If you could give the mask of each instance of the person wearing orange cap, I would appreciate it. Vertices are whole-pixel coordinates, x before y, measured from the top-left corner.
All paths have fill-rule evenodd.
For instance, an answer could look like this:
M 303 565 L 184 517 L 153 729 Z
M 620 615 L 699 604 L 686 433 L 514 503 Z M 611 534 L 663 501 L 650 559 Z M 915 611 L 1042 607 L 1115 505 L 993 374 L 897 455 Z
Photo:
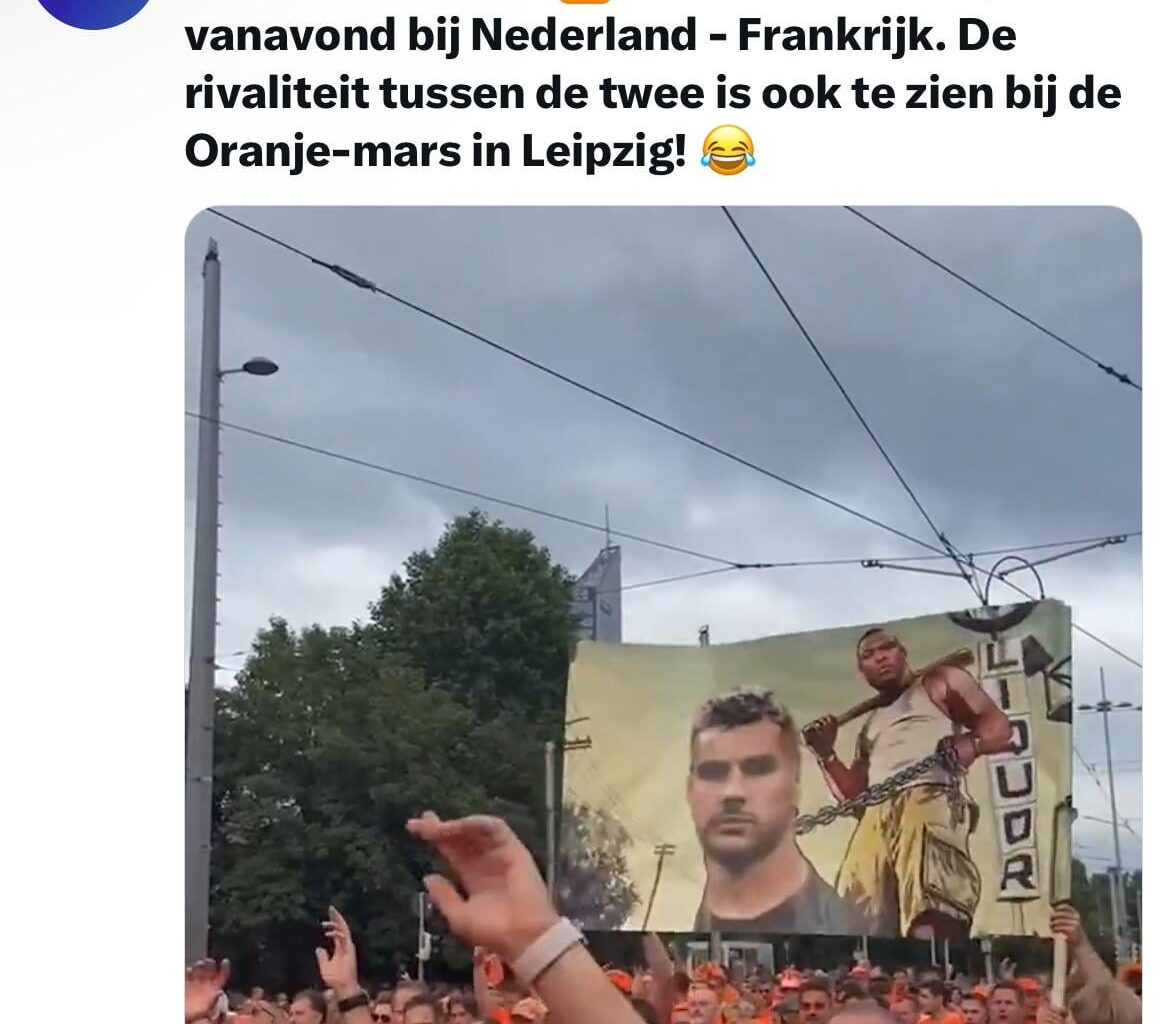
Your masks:
M 1030 977 L 1020 977 L 1016 979 L 1016 984 L 1022 994 L 1024 1002 L 1024 1016 L 1025 1024 L 1034 1024 L 1038 1007 L 1044 1000 L 1043 986 L 1038 980 Z

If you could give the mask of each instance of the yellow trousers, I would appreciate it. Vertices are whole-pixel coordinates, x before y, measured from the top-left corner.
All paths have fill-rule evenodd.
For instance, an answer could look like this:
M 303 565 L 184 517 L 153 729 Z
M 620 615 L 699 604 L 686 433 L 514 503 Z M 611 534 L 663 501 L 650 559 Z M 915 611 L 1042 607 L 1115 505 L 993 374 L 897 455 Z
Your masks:
M 866 809 L 847 847 L 837 879 L 837 890 L 861 911 L 871 935 L 907 936 L 915 919 L 925 911 L 934 911 L 970 923 L 979 900 L 981 885 L 980 874 L 970 856 L 968 842 L 970 828 L 966 810 L 956 814 L 951 807 L 946 786 L 920 785 L 903 790 L 884 803 Z

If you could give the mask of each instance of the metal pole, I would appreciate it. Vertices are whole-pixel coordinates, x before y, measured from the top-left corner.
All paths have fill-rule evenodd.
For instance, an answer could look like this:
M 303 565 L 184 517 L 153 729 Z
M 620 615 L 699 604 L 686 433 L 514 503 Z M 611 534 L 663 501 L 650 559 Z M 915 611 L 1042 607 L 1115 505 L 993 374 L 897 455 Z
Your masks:
M 214 707 L 214 685 L 217 603 L 216 589 L 218 552 L 220 365 L 220 266 L 216 242 L 210 240 L 203 266 L 204 290 L 197 478 L 187 722 L 185 809 L 185 954 L 187 964 L 206 957 L 208 946 Z
M 1109 723 L 1110 704 L 1107 696 L 1104 669 L 1100 667 L 1101 710 L 1105 743 L 1114 851 L 1114 876 L 1111 888 L 1113 892 L 1114 934 L 1119 959 L 1128 957 L 1128 925 L 1124 898 L 1119 829 Z
M 711 960 L 716 963 L 722 963 L 723 946 L 721 932 L 714 930 L 710 934 L 710 950 Z M 698 633 L 698 640 L 700 647 L 707 648 L 710 644 L 710 631 L 708 625 L 702 625 Z
M 985 980 L 988 985 L 993 984 L 996 979 L 994 971 L 993 952 L 992 940 L 989 938 L 981 940 L 981 942 L 984 959 Z
M 546 884 L 549 896 L 555 907 L 556 901 L 555 891 L 556 879 L 556 832 L 555 809 L 555 742 L 547 741 L 544 746 L 545 803 L 546 817 Z
M 424 964 L 429 954 L 428 936 L 426 926 L 427 896 L 425 892 L 419 892 L 417 896 L 417 912 L 419 923 L 418 930 L 416 959 L 417 957 L 417 981 L 424 982 L 425 978 L 425 971 Z
M 1140 958 L 1143 937 L 1142 922 L 1142 891 L 1140 885 L 1135 888 L 1135 905 L 1137 932 L 1136 931 L 1135 942 L 1136 948 L 1134 954 L 1135 959 Z

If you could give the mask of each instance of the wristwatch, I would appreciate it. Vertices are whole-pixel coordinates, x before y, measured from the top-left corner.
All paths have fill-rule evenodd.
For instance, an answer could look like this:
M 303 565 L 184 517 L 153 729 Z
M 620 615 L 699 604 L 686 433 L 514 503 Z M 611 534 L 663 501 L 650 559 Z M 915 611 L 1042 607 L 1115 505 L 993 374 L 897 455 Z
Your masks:
M 358 1008 L 368 1006 L 369 1004 L 369 996 L 364 992 L 359 991 L 358 993 L 349 997 L 339 1000 L 337 1004 L 338 1011 L 343 1014 Z

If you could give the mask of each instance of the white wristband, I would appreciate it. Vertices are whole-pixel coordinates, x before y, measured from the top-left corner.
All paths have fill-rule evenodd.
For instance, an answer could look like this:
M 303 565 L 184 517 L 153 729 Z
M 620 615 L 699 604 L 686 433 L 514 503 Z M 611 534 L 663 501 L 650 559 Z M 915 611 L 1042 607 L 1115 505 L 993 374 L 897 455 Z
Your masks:
M 574 946 L 584 941 L 583 934 L 568 920 L 562 917 L 519 955 L 511 965 L 516 976 L 525 986 L 531 986 L 537 978 L 567 951 Z

